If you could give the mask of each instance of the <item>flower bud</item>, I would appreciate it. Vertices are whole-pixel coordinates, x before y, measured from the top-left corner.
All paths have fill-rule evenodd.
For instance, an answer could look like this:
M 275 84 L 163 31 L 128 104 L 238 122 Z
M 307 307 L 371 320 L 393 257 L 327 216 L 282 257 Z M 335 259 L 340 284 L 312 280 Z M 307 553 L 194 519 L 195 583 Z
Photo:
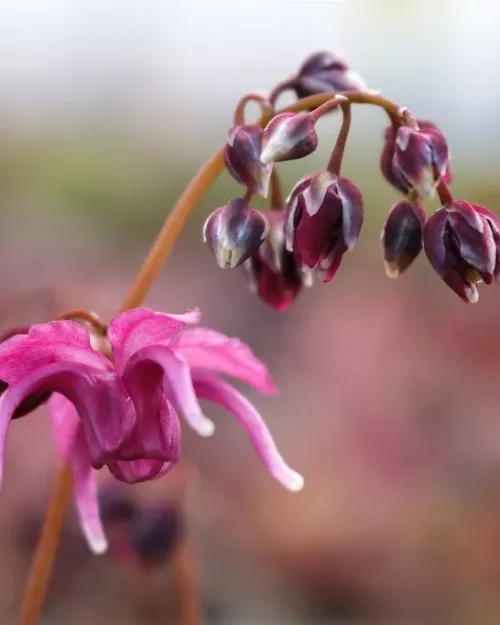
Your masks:
M 382 173 L 389 183 L 405 194 L 415 190 L 421 198 L 433 197 L 439 180 L 451 182 L 451 174 L 449 169 L 450 155 L 446 139 L 441 131 L 431 122 L 423 120 L 417 120 L 419 130 L 403 125 L 396 128 L 392 125 L 386 127 L 384 145 L 380 162 Z
M 478 301 L 479 294 L 476 285 L 482 281 L 489 285 L 500 272 L 500 222 L 496 215 L 484 207 L 461 200 L 455 200 L 435 212 L 429 219 L 425 227 L 424 238 L 425 251 L 433 267 L 446 283 L 466 302 L 474 303 Z
M 261 162 L 260 157 L 262 147 L 263 129 L 254 123 L 241 126 L 234 126 L 229 131 L 225 151 L 225 166 L 229 173 L 240 183 L 247 187 L 252 193 L 265 197 L 267 196 L 272 165 Z
M 268 230 L 267 220 L 263 214 L 247 204 L 243 198 L 234 198 L 226 205 L 215 210 L 206 220 L 203 229 L 204 240 L 213 252 L 220 267 L 228 267 L 233 268 L 241 264 L 251 255 L 256 252 L 266 237 Z
M 136 505 L 122 490 L 115 487 L 109 487 L 99 492 L 99 507 L 102 520 L 107 523 L 120 522 L 127 522 L 131 520 L 137 511 Z
M 136 556 L 143 565 L 158 565 L 164 563 L 178 543 L 182 535 L 182 526 L 180 514 L 175 506 L 170 505 L 157 509 L 144 509 L 132 520 L 130 529 L 131 535 L 131 543 Z
M 295 253 L 302 265 L 317 270 L 324 282 L 328 282 L 333 278 L 341 263 L 343 255 L 347 250 L 352 250 L 357 242 L 363 221 L 363 199 L 360 191 L 354 183 L 348 179 L 326 171 L 307 176 L 300 181 L 292 191 L 287 203 L 287 214 L 285 226 L 285 240 L 287 248 Z
M 387 276 L 396 278 L 408 268 L 422 250 L 424 227 L 427 219 L 426 214 L 420 202 L 399 201 L 391 208 L 384 225 L 382 235 L 382 244 Z
M 23 417 L 37 409 L 49 399 L 52 393 L 48 391 L 33 392 L 22 400 L 13 413 L 12 419 Z M 0 335 L 0 344 L 18 335 L 28 334 L 30 326 L 9 329 Z M 0 379 L 0 398 L 8 388 L 8 384 L 4 381 Z
M 283 113 L 275 117 L 269 122 L 264 131 L 260 160 L 266 164 L 297 159 L 311 154 L 316 148 L 318 144 L 318 138 L 315 129 L 315 120 L 310 113 Z
M 294 88 L 298 99 L 322 93 L 345 91 L 359 91 L 367 88 L 363 79 L 355 73 L 350 70 L 346 61 L 337 55 L 329 52 L 318 52 L 309 56 L 300 68 L 298 73 L 294 82 Z
M 286 249 L 284 238 L 284 228 L 285 210 L 272 210 L 268 213 L 269 223 L 269 234 L 262 245 L 242 266 L 247 281 L 251 290 L 256 293 L 259 298 L 274 309 L 282 311 L 288 309 L 304 286 L 307 275 L 302 272 L 294 254 Z

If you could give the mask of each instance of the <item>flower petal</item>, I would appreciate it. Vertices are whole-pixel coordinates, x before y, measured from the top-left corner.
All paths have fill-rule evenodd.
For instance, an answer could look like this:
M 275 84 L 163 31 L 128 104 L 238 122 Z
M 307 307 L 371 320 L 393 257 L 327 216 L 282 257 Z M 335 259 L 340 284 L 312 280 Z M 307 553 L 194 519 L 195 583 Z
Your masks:
M 164 372 L 162 366 L 155 362 L 134 358 L 124 371 L 123 382 L 134 405 L 136 416 L 135 428 L 107 467 L 118 480 L 133 483 L 152 479 L 165 474 L 177 463 L 180 457 L 180 426 L 177 416 L 164 391 Z
M 7 430 L 14 411 L 23 399 L 35 392 L 49 390 L 63 395 L 73 403 L 81 420 L 90 451 L 93 467 L 98 468 L 106 462 L 106 458 L 116 452 L 133 428 L 136 417 L 128 404 L 123 390 L 112 372 L 100 372 L 88 366 L 63 363 L 53 363 L 40 368 L 6 390 L 0 403 L 0 458 L 3 458 Z
M 236 338 L 231 338 L 214 330 L 201 328 L 196 328 L 185 331 L 177 337 L 171 348 L 179 355 L 192 367 L 207 369 L 227 374 L 240 379 L 264 394 L 277 394 L 278 390 L 272 379 L 266 366 L 255 356 L 247 345 Z
M 27 334 L 18 334 L 0 344 L 0 379 L 10 384 L 14 384 L 43 366 L 58 362 L 71 364 L 84 365 L 103 371 L 108 371 L 112 370 L 112 365 L 104 355 L 96 351 L 91 347 L 89 334 L 82 326 L 75 322 L 69 321 L 55 321 L 49 323 L 32 326 Z
M 142 348 L 129 359 L 124 377 L 129 385 L 129 374 L 132 378 L 134 369 L 141 363 L 155 363 L 160 366 L 163 372 L 163 388 L 168 400 L 177 412 L 181 412 L 188 423 L 199 435 L 206 437 L 212 435 L 214 431 L 214 423 L 203 415 L 195 394 L 191 378 L 189 365 L 182 357 L 163 345 L 155 345 Z M 141 389 L 138 386 L 136 401 Z
M 145 307 L 140 307 L 121 313 L 110 322 L 108 329 L 108 338 L 112 346 L 115 364 L 118 371 L 123 371 L 129 358 L 136 352 L 144 347 L 154 345 L 168 345 L 174 336 L 184 329 L 185 325 L 198 323 L 200 319 L 200 313 L 199 309 L 192 310 L 183 315 L 173 315 L 155 312 Z
M 273 477 L 287 489 L 293 491 L 301 490 L 304 483 L 303 477 L 288 466 L 281 456 L 268 429 L 259 414 L 250 402 L 229 384 L 210 373 L 195 369 L 192 373 L 194 386 L 197 396 L 201 399 L 206 399 L 220 405 L 233 414 L 245 429 L 256 452 Z
M 54 394 L 49 402 L 49 407 L 56 446 L 62 459 L 70 464 L 73 474 L 73 486 L 76 507 L 82 531 L 92 552 L 96 554 L 104 553 L 108 546 L 99 512 L 98 492 L 95 473 L 92 468 L 88 446 L 80 420 L 73 404 L 60 394 Z

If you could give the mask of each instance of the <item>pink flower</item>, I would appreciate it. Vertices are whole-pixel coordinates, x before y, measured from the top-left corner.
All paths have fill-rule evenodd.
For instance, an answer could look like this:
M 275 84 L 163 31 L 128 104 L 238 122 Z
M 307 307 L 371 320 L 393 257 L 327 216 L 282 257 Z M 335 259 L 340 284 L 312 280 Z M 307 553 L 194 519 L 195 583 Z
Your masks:
M 61 456 L 71 464 L 74 476 L 76 502 L 84 533 L 94 551 L 104 551 L 106 544 L 99 517 L 93 468 L 98 469 L 106 465 L 117 479 L 130 483 L 157 478 L 169 471 L 180 458 L 180 428 L 177 413 L 182 412 L 188 424 L 202 436 L 213 434 L 214 424 L 202 413 L 198 400 L 205 399 L 219 404 L 233 414 L 245 429 L 257 453 L 272 475 L 289 490 L 300 490 L 304 480 L 284 463 L 267 428 L 255 408 L 237 390 L 213 373 L 224 373 L 240 379 L 266 395 L 278 392 L 265 365 L 256 358 L 248 347 L 237 339 L 227 337 L 213 330 L 184 327 L 199 320 L 199 312 L 195 311 L 179 316 L 156 313 L 146 308 L 137 308 L 119 315 L 109 324 L 108 335 L 114 363 L 92 347 L 87 330 L 73 321 L 56 321 L 31 327 L 28 334 L 15 336 L 0 345 L 0 378 L 9 384 L 0 401 L 0 459 L 3 455 L 8 425 L 18 405 L 33 392 L 48 391 L 55 393 L 49 402 L 57 445 Z

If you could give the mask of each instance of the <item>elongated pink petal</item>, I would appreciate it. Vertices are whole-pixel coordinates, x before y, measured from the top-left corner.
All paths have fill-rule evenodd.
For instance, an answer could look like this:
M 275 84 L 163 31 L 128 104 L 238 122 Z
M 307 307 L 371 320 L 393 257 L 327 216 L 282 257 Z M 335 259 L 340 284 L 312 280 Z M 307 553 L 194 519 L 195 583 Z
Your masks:
M 202 412 L 194 391 L 188 363 L 180 356 L 167 347 L 160 345 L 156 345 L 142 348 L 129 359 L 123 378 L 129 384 L 128 374 L 140 363 L 155 363 L 160 366 L 163 371 L 163 387 L 167 398 L 177 412 L 181 412 L 188 423 L 199 435 L 206 437 L 212 435 L 214 431 L 214 424 Z
M 0 459 L 3 458 L 7 431 L 13 412 L 23 399 L 32 393 L 44 390 L 49 390 L 63 395 L 74 404 L 82 423 L 86 438 L 88 442 L 93 465 L 98 468 L 104 464 L 108 456 L 113 454 L 123 443 L 135 425 L 135 415 L 120 383 L 114 373 L 97 371 L 89 366 L 63 363 L 54 363 L 42 367 L 8 388 L 2 397 L 0 405 Z
M 202 328 L 195 328 L 186 331 L 178 336 L 172 346 L 176 354 L 182 356 L 188 363 L 190 367 L 197 367 L 227 374 L 240 379 L 265 394 L 277 394 L 278 390 L 272 379 L 266 366 L 257 358 L 246 344 L 235 338 L 230 338 L 216 331 Z
M 283 459 L 279 452 L 269 431 L 261 417 L 252 404 L 228 383 L 207 372 L 195 369 L 192 373 L 194 387 L 197 395 L 201 399 L 206 399 L 220 405 L 234 415 L 245 429 L 256 452 L 273 477 L 287 489 L 293 491 L 301 490 L 304 483 L 303 477 L 288 466 Z
M 183 330 L 186 324 L 198 323 L 200 319 L 200 311 L 195 309 L 183 315 L 173 315 L 155 312 L 145 307 L 139 307 L 120 314 L 111 321 L 108 328 L 108 338 L 111 344 L 117 369 L 121 372 L 125 367 L 128 359 L 141 348 L 154 345 L 168 345 L 174 336 Z
M 96 554 L 104 553 L 107 549 L 107 543 L 99 512 L 98 493 L 95 473 L 92 468 L 88 446 L 80 420 L 73 404 L 60 394 L 54 394 L 49 401 L 49 406 L 55 442 L 59 453 L 63 461 L 70 463 L 73 474 L 73 487 L 76 507 L 82 531 L 92 552 Z
M 56 321 L 32 326 L 27 334 L 17 334 L 0 345 L 0 378 L 9 384 L 14 384 L 43 366 L 55 363 L 71 363 L 93 367 L 98 370 L 107 371 L 112 370 L 112 365 L 104 355 L 91 348 L 89 335 L 86 330 L 76 322 L 68 321 Z

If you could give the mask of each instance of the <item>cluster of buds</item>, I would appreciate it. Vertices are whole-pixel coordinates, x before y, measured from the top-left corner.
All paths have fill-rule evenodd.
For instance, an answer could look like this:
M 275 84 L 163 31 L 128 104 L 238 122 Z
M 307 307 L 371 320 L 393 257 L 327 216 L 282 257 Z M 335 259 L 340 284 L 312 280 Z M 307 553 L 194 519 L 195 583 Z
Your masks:
M 245 123 L 239 104 L 225 147 L 225 167 L 232 177 L 245 187 L 244 194 L 214 211 L 205 222 L 204 238 L 221 267 L 243 267 L 250 288 L 266 303 L 279 311 L 288 308 L 305 285 L 310 285 L 316 275 L 326 283 L 333 279 L 346 253 L 355 247 L 363 224 L 363 198 L 360 189 L 340 172 L 351 119 L 350 109 L 352 103 L 367 103 L 385 108 L 391 121 L 385 131 L 380 166 L 383 177 L 405 197 L 391 208 L 384 225 L 381 239 L 387 275 L 397 277 L 407 269 L 424 248 L 432 266 L 446 283 L 467 303 L 478 300 L 477 282 L 490 284 L 498 272 L 500 220 L 489 209 L 461 200 L 454 200 L 448 186 L 451 182 L 449 146 L 443 132 L 432 122 L 415 118 L 409 110 L 398 106 L 366 88 L 364 81 L 351 71 L 344 59 L 322 51 L 309 57 L 294 76 L 280 84 L 267 96 L 260 96 L 263 115 L 257 123 Z M 343 121 L 329 161 L 324 170 L 304 176 L 293 188 L 285 203 L 282 198 L 276 163 L 307 157 L 318 147 L 318 137 L 315 127 L 319 117 L 338 107 L 342 109 Z M 277 98 L 285 90 L 293 90 L 300 100 L 289 110 L 276 113 L 274 109 Z M 428 218 L 422 202 L 437 192 L 443 206 Z M 271 198 L 268 212 L 260 211 L 249 205 L 253 195 Z
M 109 554 L 118 561 L 138 567 L 141 571 L 152 569 L 167 563 L 174 550 L 182 539 L 184 532 L 183 516 L 177 504 L 173 502 L 159 503 L 140 503 L 131 498 L 128 493 L 121 489 L 111 486 L 99 492 L 99 501 L 102 521 L 106 529 L 109 541 Z

